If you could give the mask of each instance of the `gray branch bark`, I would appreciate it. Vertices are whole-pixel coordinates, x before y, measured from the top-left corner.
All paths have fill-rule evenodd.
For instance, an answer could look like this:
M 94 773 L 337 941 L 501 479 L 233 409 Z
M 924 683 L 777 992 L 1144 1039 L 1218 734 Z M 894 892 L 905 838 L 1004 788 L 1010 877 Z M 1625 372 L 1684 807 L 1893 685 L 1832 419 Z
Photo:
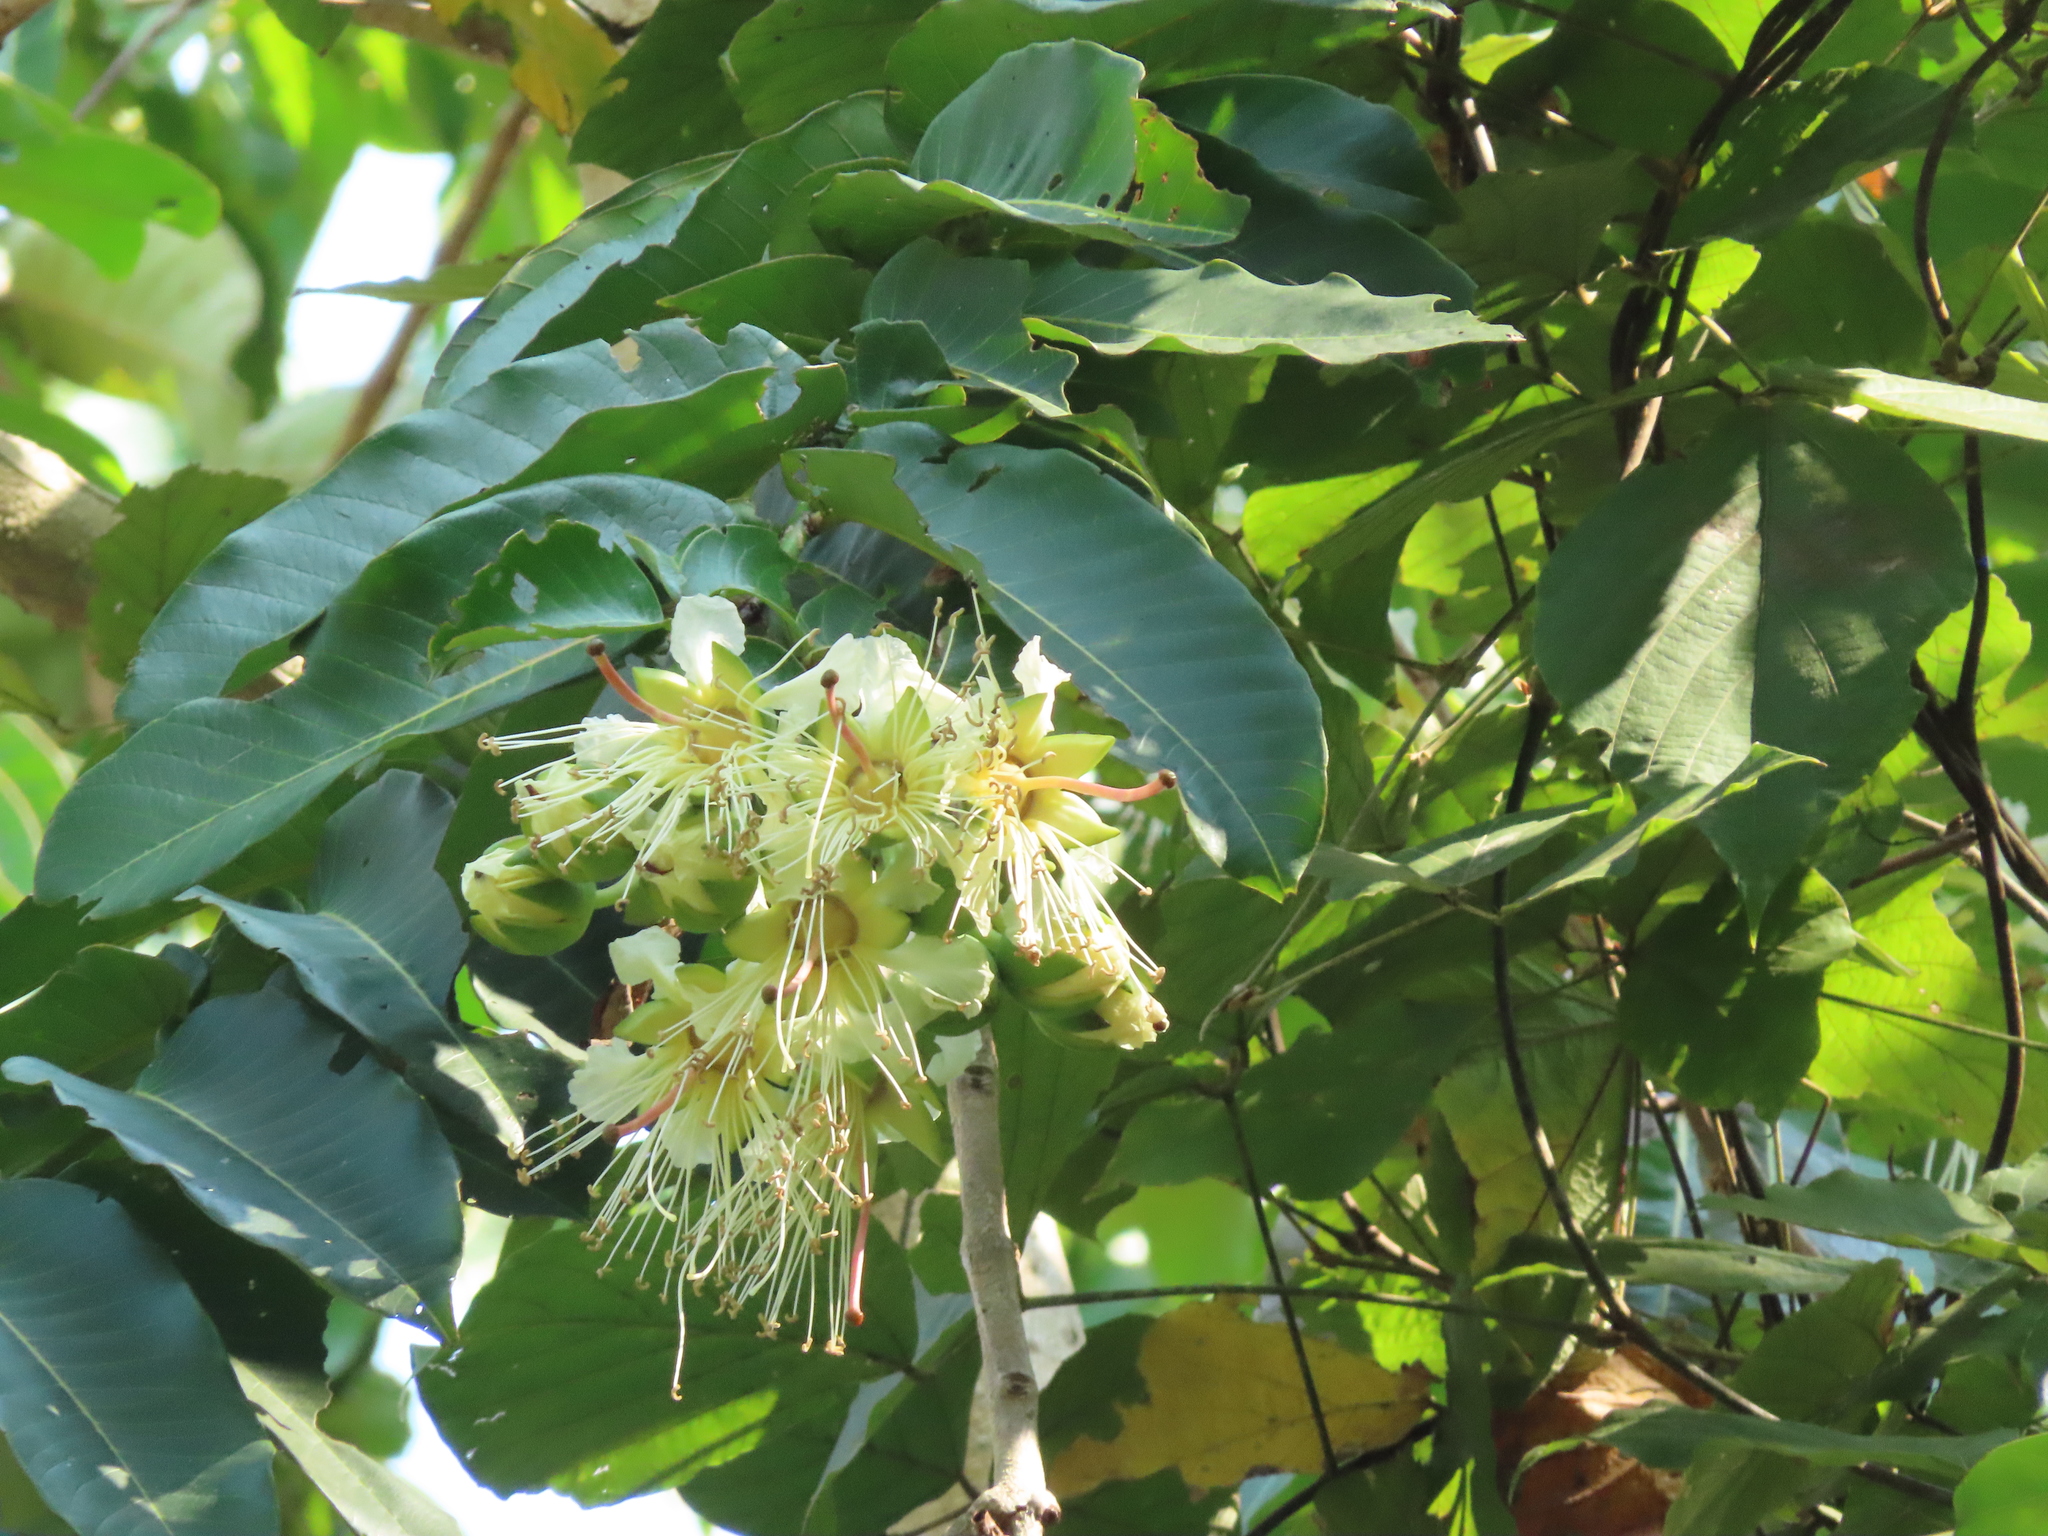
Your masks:
M 83 624 L 93 581 L 89 557 L 92 544 L 116 522 L 115 499 L 85 480 L 55 453 L 24 439 L 0 433 L 0 590 L 27 610 L 71 628 Z

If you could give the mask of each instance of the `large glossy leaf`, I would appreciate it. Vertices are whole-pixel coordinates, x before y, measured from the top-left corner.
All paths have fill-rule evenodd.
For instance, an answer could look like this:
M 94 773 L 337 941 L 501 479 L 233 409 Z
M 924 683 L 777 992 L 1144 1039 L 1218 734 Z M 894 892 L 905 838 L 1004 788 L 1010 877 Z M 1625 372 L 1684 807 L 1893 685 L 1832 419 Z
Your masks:
M 84 1109 L 137 1159 L 168 1168 L 195 1202 L 229 1229 L 292 1258 L 338 1292 L 392 1315 L 451 1328 L 447 1292 L 462 1241 L 454 1162 L 423 1103 L 395 1077 L 365 1057 L 341 1073 L 332 1066 L 344 1037 L 315 1022 L 302 1004 L 274 989 L 210 1001 L 191 1016 L 128 1093 L 109 1089 L 30 1057 L 11 1058 L 4 1070 L 15 1083 L 49 1083 L 61 1099 Z
M 626 547 L 587 524 L 559 521 L 539 535 L 516 534 L 455 605 L 455 616 L 437 632 L 431 649 L 435 663 L 445 665 L 454 656 L 513 640 L 547 638 L 601 638 L 618 647 L 659 626 L 664 621 L 659 594 Z
M 305 673 L 295 684 L 254 703 L 201 698 L 146 726 L 92 772 L 63 804 L 37 869 L 45 901 L 76 895 L 112 914 L 181 890 L 284 821 L 334 779 L 399 738 L 445 728 L 577 675 L 591 665 L 580 641 L 534 642 L 491 648 L 467 666 L 437 676 L 428 663 L 428 644 L 454 602 L 509 538 L 565 516 L 671 548 L 697 527 L 731 519 L 730 509 L 700 490 L 636 476 L 613 475 L 561 481 L 503 495 L 433 521 L 372 562 L 332 610 L 306 652 Z
M 36 991 L 0 1011 L 0 1057 L 32 1054 L 112 1087 L 127 1087 L 153 1054 L 158 1033 L 185 1015 L 192 991 L 191 978 L 170 961 L 109 944 L 95 944 L 83 950 Z
M 1415 352 L 1464 343 L 1508 343 L 1520 339 L 1512 329 L 1482 323 L 1467 312 L 1439 313 L 1434 297 L 1380 298 L 1347 276 L 1333 274 L 1311 285 L 1269 283 L 1224 260 L 1184 270 L 1107 270 L 1069 261 L 1038 275 L 1026 305 L 1038 334 L 1084 343 L 1114 356 L 1147 348 L 1226 355 L 1303 355 L 1325 363 L 1354 364 L 1391 354 Z
M 159 485 L 143 487 L 129 493 L 119 504 L 120 521 L 94 544 L 91 553 L 95 583 L 88 614 L 95 661 L 104 676 L 122 681 L 146 629 L 177 587 L 226 536 L 274 507 L 286 494 L 284 483 L 266 478 L 208 471 L 189 465 Z
M 1005 56 L 943 109 L 926 130 L 910 167 L 912 177 L 964 213 L 977 209 L 1110 237 L 1135 237 L 1167 245 L 1209 245 L 1229 239 L 1243 222 L 1244 200 L 1211 187 L 1200 174 L 1192 141 L 1137 94 L 1144 65 L 1088 41 L 1034 44 Z
M 647 326 L 620 355 L 594 344 L 503 368 L 487 385 L 442 409 L 416 413 L 364 442 L 321 482 L 225 540 L 166 605 L 146 636 L 120 710 L 134 724 L 153 720 L 179 704 L 219 693 L 248 652 L 283 639 L 319 615 L 372 559 L 443 508 L 515 481 L 580 425 L 587 433 L 612 413 L 685 399 L 735 372 L 770 367 L 791 375 L 800 360 L 762 333 L 743 328 L 718 347 L 678 320 Z M 762 401 L 762 416 L 779 415 L 795 403 L 795 382 L 781 376 Z M 624 469 L 618 462 L 555 470 L 555 474 Z
M 449 1016 L 449 994 L 465 950 L 465 933 L 452 896 L 434 869 L 434 857 L 453 811 L 453 800 L 437 786 L 411 772 L 391 771 L 354 799 L 328 823 L 305 911 L 276 910 L 233 900 L 201 888 L 189 893 L 210 901 L 252 943 L 284 954 L 314 999 L 406 1064 L 409 1078 L 515 1148 L 540 1107 L 542 1082 L 564 1074 L 560 1059 L 520 1037 L 480 1036 Z
M 318 1419 L 330 1396 L 327 1382 L 319 1376 L 237 1359 L 233 1366 L 244 1393 L 268 1429 L 359 1536 L 460 1536 L 457 1522 L 410 1482 L 356 1447 L 321 1430 Z
M 0 89 L 0 135 L 13 149 L 0 168 L 0 198 L 16 216 L 33 219 L 86 252 L 109 279 L 131 273 L 144 248 L 146 223 L 156 220 L 193 235 L 206 234 L 218 220 L 221 205 L 218 190 L 188 164 L 153 145 L 75 124 L 62 106 L 10 79 Z
M 82 1536 L 272 1536 L 279 1526 L 270 1473 L 271 1449 L 238 1389 L 220 1339 L 177 1274 L 116 1204 L 73 1184 L 23 1179 L 0 1184 L 0 1430 L 43 1497 Z
M 1082 690 L 1132 731 L 1118 749 L 1139 766 L 1172 768 L 1203 849 L 1230 871 L 1292 884 L 1311 850 L 1322 813 L 1325 754 L 1318 701 L 1306 676 L 1255 600 L 1196 542 L 1137 494 L 1073 454 L 998 446 L 965 450 L 939 465 L 918 457 L 939 445 L 934 433 L 908 426 L 877 429 L 866 437 L 902 451 L 892 483 L 866 453 L 800 451 L 791 459 L 794 477 L 810 483 L 824 509 L 892 531 L 920 533 L 977 581 L 1002 618 L 1021 636 L 1041 636 L 1048 656 L 1072 672 Z
M 646 176 L 590 210 L 555 239 L 526 254 L 463 321 L 439 357 L 424 397 L 428 408 L 452 401 L 517 359 L 543 326 L 583 295 L 600 275 L 670 238 L 694 206 L 699 193 L 724 169 L 730 157 L 715 156 L 666 167 Z
M 1757 911 L 1841 796 L 1863 780 L 1905 731 L 1922 700 L 1905 676 L 1912 655 L 1945 615 L 1969 599 L 1974 582 L 1961 524 L 1948 500 L 1907 455 L 1876 434 L 1806 405 L 1744 410 L 1680 463 L 1640 472 L 1611 493 L 1560 548 L 1544 575 L 1533 643 L 1542 672 L 1576 727 L 1607 732 L 1614 771 L 1661 798 L 1722 777 L 1759 741 L 1816 758 L 1820 764 L 1786 770 L 1705 821 L 1705 829 L 1736 872 L 1752 909 Z
M 1077 364 L 1073 354 L 1056 347 L 1036 347 L 1024 324 L 1024 307 L 1032 280 L 1025 262 L 954 255 L 933 239 L 918 239 L 890 258 L 866 293 L 864 322 L 913 322 L 924 325 L 954 371 L 970 383 L 1008 390 L 1045 415 L 1066 415 L 1069 408 L 1062 388 Z
M 1727 148 L 1707 183 L 1682 202 L 1671 231 L 1674 244 L 1689 245 L 1720 236 L 1754 242 L 1770 235 L 1856 175 L 1926 144 L 1938 119 L 1946 90 L 1905 70 L 1866 66 L 1784 83 L 1760 99 L 1730 134 Z
M 691 1486 L 691 1501 L 716 1520 L 728 1517 L 696 1482 L 703 1477 L 779 1514 L 741 1528 L 796 1530 L 859 1386 L 892 1370 L 915 1345 L 915 1324 L 873 1358 L 859 1329 L 849 1331 L 847 1354 L 837 1357 L 760 1337 L 756 1320 L 720 1317 L 714 1296 L 687 1291 L 681 1400 L 670 1397 L 679 1328 L 676 1300 L 637 1283 L 639 1262 L 622 1259 L 607 1269 L 571 1226 L 532 1223 L 514 1230 L 496 1275 L 465 1316 L 462 1339 L 420 1376 L 422 1395 L 445 1435 L 480 1482 L 500 1492 L 553 1487 L 593 1504 L 679 1484 Z M 891 1309 L 909 1310 L 908 1267 L 885 1241 L 875 1254 Z
M 854 96 L 819 109 L 785 130 L 747 145 L 700 193 L 673 235 L 599 275 L 585 294 L 544 327 L 526 346 L 532 352 L 550 351 L 596 338 L 610 339 L 661 314 L 659 301 L 770 257 L 818 249 L 801 217 L 811 194 L 834 169 L 900 163 L 908 156 L 908 145 L 885 125 L 879 92 Z
M 1262 0 L 1117 0 L 1077 7 L 1066 0 L 944 0 L 928 9 L 888 57 L 888 84 L 901 94 L 891 110 L 907 126 L 920 130 L 1005 53 L 1036 43 L 1083 38 L 1140 59 L 1157 85 L 1225 72 L 1292 70 L 1349 43 L 1384 35 L 1378 11 L 1393 10 L 1392 0 L 1370 0 L 1338 10 Z

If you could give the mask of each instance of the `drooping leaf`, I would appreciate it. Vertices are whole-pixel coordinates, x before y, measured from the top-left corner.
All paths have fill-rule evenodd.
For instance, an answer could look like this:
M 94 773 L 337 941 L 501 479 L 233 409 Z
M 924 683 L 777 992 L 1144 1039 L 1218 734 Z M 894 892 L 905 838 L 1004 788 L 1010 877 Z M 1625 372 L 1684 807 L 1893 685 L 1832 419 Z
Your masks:
M 725 167 L 730 157 L 712 156 L 658 169 L 594 207 L 555 238 L 523 256 L 461 324 L 438 359 L 423 402 L 430 408 L 454 401 L 501 368 L 516 360 L 546 323 L 579 298 L 605 272 L 672 238 L 702 191 Z M 671 7 L 678 14 L 689 8 Z
M 690 1485 L 720 1469 L 726 1501 L 714 1500 L 702 1485 L 691 1487 L 691 1502 L 713 1518 L 738 1523 L 749 1507 L 770 1512 L 758 1529 L 797 1529 L 856 1391 L 891 1368 L 862 1354 L 855 1329 L 844 1357 L 802 1350 L 797 1340 L 763 1340 L 756 1320 L 721 1318 L 712 1295 L 683 1294 L 687 1319 L 680 1402 L 669 1395 L 679 1336 L 676 1299 L 636 1285 L 637 1261 L 603 1264 L 568 1225 L 516 1227 L 497 1273 L 465 1316 L 462 1339 L 420 1377 L 422 1395 L 445 1435 L 481 1483 L 500 1492 L 552 1487 L 597 1503 L 669 1486 Z M 909 1294 L 907 1268 L 896 1281 Z
M 525 253 L 514 253 L 478 261 L 446 265 L 435 269 L 425 277 L 354 283 L 330 289 L 313 289 L 304 291 L 370 297 L 408 305 L 437 305 L 487 297 L 509 273 Z
M 270 1476 L 271 1450 L 235 1383 L 220 1339 L 179 1277 L 115 1204 L 73 1184 L 18 1179 L 0 1184 L 0 1431 L 43 1497 L 82 1536 L 274 1536 L 279 1522 Z
M 658 177 L 681 161 L 741 148 L 749 137 L 719 62 L 739 26 L 758 8 L 751 0 L 658 4 L 626 52 L 605 76 L 603 93 L 586 114 L 571 145 L 572 158 L 636 177 Z
M 952 369 L 970 383 L 1009 390 L 1043 414 L 1058 416 L 1069 413 L 1063 386 L 1078 362 L 1073 354 L 1056 347 L 1036 347 L 1023 322 L 1031 275 L 1025 262 L 953 255 L 933 239 L 918 239 L 891 257 L 868 290 L 863 310 L 864 322 L 919 322 L 931 334 Z
M 1875 1463 L 1938 1476 L 1956 1474 L 2014 1436 L 2010 1430 L 1967 1436 L 1864 1435 L 1793 1421 L 1770 1421 L 1729 1413 L 1671 1406 L 1646 1410 L 1623 1410 L 1592 1431 L 1588 1437 L 1614 1446 L 1649 1465 L 1673 1469 L 1685 1468 L 1711 1446 L 1727 1443 L 1773 1451 L 1824 1466 L 1844 1467 Z
M 511 536 L 563 516 L 674 546 L 692 529 L 731 518 L 730 510 L 701 491 L 643 477 L 618 475 L 566 480 L 504 495 L 435 520 L 374 561 L 338 601 L 308 648 L 305 672 L 295 684 L 254 703 L 200 698 L 136 733 L 67 798 L 38 867 L 45 901 L 77 894 L 110 915 L 184 888 L 284 821 L 347 770 L 402 737 L 442 729 L 579 675 L 591 665 L 580 640 L 494 647 L 469 666 L 437 676 L 428 665 L 428 644 L 452 603 Z
M 1853 1260 L 1788 1252 L 1708 1239 L 1639 1236 L 1599 1238 L 1595 1246 L 1602 1267 L 1612 1278 L 1640 1286 L 1673 1285 L 1704 1293 L 1740 1294 L 1777 1293 L 1820 1295 L 1837 1290 L 1861 1267 Z M 1576 1251 L 1563 1238 L 1523 1239 L 1510 1246 L 1510 1264 L 1527 1260 L 1541 1247 L 1547 1261 L 1574 1272 L 1584 1272 Z
M 528 352 L 546 352 L 598 338 L 609 340 L 660 315 L 659 301 L 772 257 L 819 249 L 804 220 L 812 193 L 837 171 L 903 163 L 909 148 L 885 123 L 879 93 L 853 96 L 820 109 L 785 130 L 749 144 L 696 193 L 696 199 L 672 234 L 598 275 L 579 296 L 523 344 Z
M 88 612 L 95 662 L 103 676 L 123 681 L 145 631 L 171 595 L 224 538 L 277 505 L 286 495 L 286 486 L 275 480 L 185 466 L 160 485 L 132 490 L 119 505 L 120 521 L 91 547 L 95 585 Z
M 1788 768 L 1706 819 L 1703 827 L 1735 871 L 1752 911 L 1758 910 L 1841 796 L 1861 782 L 1903 734 L 1922 701 L 1905 677 L 1909 658 L 1941 619 L 1967 599 L 1974 583 L 1960 524 L 1947 498 L 1906 455 L 1881 438 L 1827 413 L 1796 405 L 1741 412 L 1681 463 L 1638 472 L 1601 503 L 1553 559 L 1543 578 L 1534 641 L 1539 664 L 1576 728 L 1606 731 L 1614 771 L 1664 798 L 1722 777 L 1758 742 L 1813 756 L 1820 764 Z
M 103 1087 L 31 1057 L 12 1058 L 5 1071 L 15 1083 L 49 1083 L 63 1101 L 83 1108 L 137 1159 L 168 1167 L 194 1201 L 233 1231 L 292 1258 L 336 1290 L 380 1311 L 449 1329 L 447 1289 L 462 1242 L 454 1163 L 424 1104 L 396 1078 L 367 1058 L 338 1074 L 330 1066 L 342 1038 L 315 1022 L 302 1005 L 274 990 L 213 1000 L 195 1011 L 127 1093 Z
M 223 541 L 165 606 L 145 638 L 119 710 L 130 723 L 150 722 L 179 704 L 219 693 L 248 652 L 286 637 L 319 615 L 376 556 L 443 508 L 516 480 L 578 425 L 620 410 L 682 400 L 735 372 L 796 364 L 794 356 L 760 333 L 744 331 L 717 347 L 680 321 L 668 321 L 639 331 L 623 357 L 594 344 L 504 367 L 487 384 L 443 408 L 418 413 L 369 438 L 319 483 Z M 793 383 L 762 402 L 771 416 L 792 404 Z
M 1152 93 L 1152 99 L 1182 127 L 1210 134 L 1253 157 L 1283 181 L 1316 197 L 1361 212 L 1378 213 L 1410 227 L 1424 228 L 1456 217 L 1456 205 L 1407 119 L 1390 106 L 1368 101 L 1320 81 L 1284 75 L 1224 75 Z
M 458 655 L 514 640 L 552 638 L 600 638 L 620 647 L 662 624 L 661 598 L 629 551 L 588 524 L 557 520 L 539 536 L 516 533 L 496 559 L 477 574 L 469 590 L 456 600 L 454 617 L 436 632 L 429 653 L 439 665 Z
M 450 1017 L 447 1002 L 466 942 L 453 897 L 434 869 L 433 855 L 445 832 L 454 805 L 445 792 L 414 773 L 393 770 L 357 796 L 327 824 L 305 912 L 275 910 L 195 889 L 251 942 L 285 955 L 311 997 L 404 1062 L 414 1082 L 515 1149 L 540 1110 L 540 1082 L 566 1071 L 560 1060 L 522 1038 L 481 1036 Z
M 161 222 L 192 236 L 208 233 L 220 215 L 220 196 L 215 187 L 188 164 L 157 147 L 73 123 L 68 113 L 56 102 L 10 79 L 0 89 L 0 137 L 11 149 L 0 169 L 0 199 L 16 216 L 32 219 L 85 252 L 108 279 L 120 279 L 133 271 L 144 247 L 147 222 Z
M 1673 222 L 1672 240 L 1687 246 L 1716 236 L 1755 242 L 1770 235 L 1856 175 L 1926 144 L 1940 114 L 1944 88 L 1903 70 L 1868 66 L 1786 82 L 1759 99 L 1733 130 L 1708 182 L 1684 200 Z
M 1466 886 L 1533 852 L 1574 821 L 1605 808 L 1605 802 L 1591 801 L 1498 817 L 1387 856 L 1355 853 L 1332 845 L 1320 847 L 1310 862 L 1309 872 L 1329 881 L 1332 897 L 1350 899 L 1406 886 L 1438 892 Z
M 1919 1178 L 1878 1179 L 1839 1168 L 1802 1186 L 1772 1184 L 1761 1198 L 1736 1195 L 1706 1197 L 1718 1208 L 1896 1246 L 1973 1253 L 1986 1257 L 2004 1257 L 2013 1241 L 2013 1226 L 1999 1214 L 1971 1197 Z
M 186 974 L 170 961 L 109 944 L 96 944 L 84 949 L 35 992 L 0 1011 L 0 1056 L 34 1055 L 111 1087 L 127 1087 L 153 1054 L 158 1033 L 185 1016 L 193 987 Z
M 304 1375 L 276 1367 L 235 1360 L 234 1369 L 243 1391 L 263 1423 L 360 1536 L 459 1536 L 459 1526 L 447 1512 L 384 1463 L 324 1431 L 317 1420 L 330 1399 L 327 1383 L 316 1375 Z
M 1230 1302 L 1214 1301 L 1180 1308 L 1153 1322 L 1138 1350 L 1138 1366 L 1150 1400 L 1119 1408 L 1120 1426 L 1112 1437 L 1082 1436 L 1073 1440 L 1048 1469 L 1049 1482 L 1062 1497 L 1078 1496 L 1112 1479 L 1138 1479 L 1172 1466 L 1194 1487 L 1234 1484 L 1253 1468 L 1314 1471 L 1324 1464 L 1296 1358 L 1284 1325 L 1251 1323 Z M 1327 1340 L 1304 1339 L 1332 1443 L 1346 1456 L 1396 1442 L 1418 1421 L 1428 1400 L 1428 1375 L 1416 1367 L 1397 1375 Z
M 1151 504 L 1071 453 L 996 446 L 963 450 L 940 466 L 917 459 L 935 440 L 908 426 L 874 429 L 906 452 L 891 481 L 869 454 L 801 451 L 792 456 L 792 479 L 805 482 L 825 510 L 926 539 L 979 581 L 992 604 L 1019 635 L 1042 637 L 1047 654 L 1069 670 L 1090 697 L 1132 731 L 1118 750 L 1142 768 L 1171 767 L 1199 841 L 1230 873 L 1261 873 L 1291 885 L 1312 847 L 1321 816 L 1324 751 L 1316 694 L 1280 636 L 1242 587 Z M 1077 567 L 1069 553 L 1086 549 L 1089 558 Z
M 723 61 L 748 130 L 757 136 L 778 132 L 817 108 L 857 92 L 879 89 L 886 84 L 885 67 L 891 46 L 928 6 L 930 0 L 776 0 L 747 19 L 735 32 Z
M 1484 324 L 1465 313 L 1438 313 L 1432 297 L 1378 298 L 1347 276 L 1331 275 L 1311 285 L 1270 284 L 1225 261 L 1182 270 L 1105 270 L 1067 261 L 1038 275 L 1025 306 L 1037 334 L 1080 342 L 1114 356 L 1149 348 L 1226 355 L 1304 355 L 1326 363 L 1348 364 L 1462 343 L 1508 343 L 1519 338 L 1508 328 Z

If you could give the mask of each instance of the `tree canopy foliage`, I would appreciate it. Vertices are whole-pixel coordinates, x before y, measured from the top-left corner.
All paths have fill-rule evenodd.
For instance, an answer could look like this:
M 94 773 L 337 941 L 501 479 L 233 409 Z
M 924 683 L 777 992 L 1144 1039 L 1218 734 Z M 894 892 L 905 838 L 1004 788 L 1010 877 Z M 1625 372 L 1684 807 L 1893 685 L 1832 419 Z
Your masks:
M 2048 1532 L 2040 1391 L 2048 1366 L 2048 865 L 2030 831 L 2048 788 L 2048 30 L 2040 0 L 1088 0 L 58 1 L 0 8 L 0 248 L 0 1526 L 56 1536 L 442 1536 L 453 1520 L 384 1464 L 404 1438 L 401 1389 L 369 1360 L 384 1319 L 419 1328 L 417 1393 L 480 1483 L 604 1504 L 668 1487 L 726 1530 L 1098 1532 Z M 340 178 L 365 145 L 454 158 L 433 270 L 350 287 L 406 316 L 383 367 L 360 389 L 287 396 L 285 318 Z M 147 485 L 76 419 L 82 389 L 141 403 L 183 467 Z

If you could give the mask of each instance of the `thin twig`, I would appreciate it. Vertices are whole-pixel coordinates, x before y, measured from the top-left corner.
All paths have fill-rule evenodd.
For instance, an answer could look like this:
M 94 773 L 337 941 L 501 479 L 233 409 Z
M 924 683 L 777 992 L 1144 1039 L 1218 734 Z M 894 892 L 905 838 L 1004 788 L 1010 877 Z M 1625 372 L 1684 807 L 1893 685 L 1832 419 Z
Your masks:
M 1286 1296 L 1305 1301 L 1340 1301 L 1476 1317 L 1511 1325 L 1538 1327 L 1610 1346 L 1621 1341 L 1619 1334 L 1597 1325 L 1550 1317 L 1502 1311 L 1474 1304 L 1339 1287 L 1293 1287 L 1270 1285 L 1221 1283 L 1120 1289 L 1025 1297 L 1022 1303 L 1025 1310 L 1067 1305 L 1085 1305 L 1213 1295 Z
M 500 184 L 533 119 L 533 108 L 524 96 L 516 96 L 503 110 L 460 213 L 435 252 L 433 270 L 459 262 L 488 212 Z M 333 454 L 336 460 L 345 455 L 371 432 L 398 382 L 415 340 L 441 304 L 433 302 L 410 305 L 388 348 L 360 392 Z
M 141 56 L 199 4 L 201 0 L 172 0 L 164 8 L 135 34 L 74 105 L 70 116 L 75 123 L 84 121 Z
M 1232 1130 L 1271 1276 L 1277 1291 L 1307 1401 L 1317 1433 L 1326 1473 L 1334 1473 L 1338 1462 L 1293 1302 L 1265 1209 L 1265 1199 L 1233 1091 L 1221 1098 Z
M 989 1388 L 994 1456 L 992 1483 L 965 1511 L 966 1529 L 1012 1536 L 1042 1536 L 1043 1528 L 1059 1520 L 1059 1504 L 1046 1485 L 1037 1421 L 1039 1391 L 1023 1326 L 1023 1302 L 1017 1252 L 1008 1223 L 999 1122 L 999 1079 L 992 1035 L 984 1028 L 979 1054 L 948 1086 L 948 1103 L 959 1167 L 962 1226 L 961 1257 L 970 1285 Z
M 1266 1514 L 1246 1536 L 1270 1536 L 1297 1512 L 1308 1505 L 1333 1481 L 1392 1459 L 1404 1450 L 1429 1436 L 1436 1428 L 1436 1415 L 1428 1415 L 1421 1419 L 1394 1443 L 1363 1452 L 1331 1468 L 1312 1483 Z
M 1977 835 L 1973 826 L 1945 832 L 1940 838 L 1884 860 L 1867 873 L 1848 882 L 1848 888 L 1853 889 L 1878 881 L 1900 871 L 1949 857 L 1976 841 Z

